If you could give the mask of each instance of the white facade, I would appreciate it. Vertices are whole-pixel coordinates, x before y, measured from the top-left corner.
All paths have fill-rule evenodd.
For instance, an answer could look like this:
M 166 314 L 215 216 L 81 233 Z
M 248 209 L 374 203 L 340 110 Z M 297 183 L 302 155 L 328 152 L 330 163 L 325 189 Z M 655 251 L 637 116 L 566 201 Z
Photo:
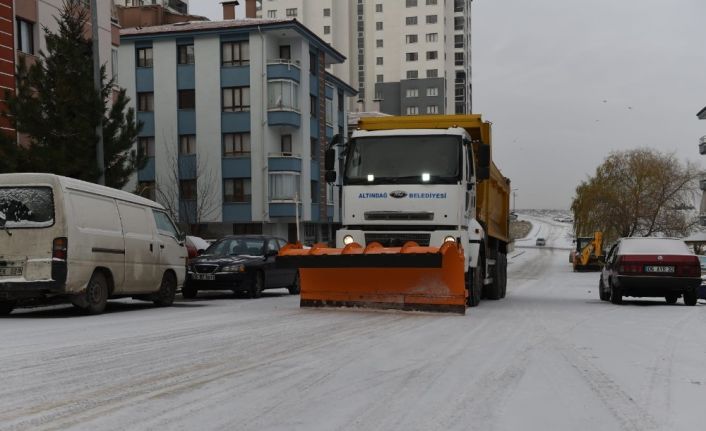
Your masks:
M 445 90 L 443 110 L 446 114 L 458 112 L 456 102 L 460 103 L 464 112 L 471 112 L 471 77 L 470 0 L 264 0 L 258 14 L 263 18 L 295 17 L 348 58 L 347 63 L 334 66 L 333 73 L 352 84 L 360 93 L 361 105 L 351 106 L 351 110 L 377 110 L 375 100 L 381 96 L 380 91 L 376 92 L 376 83 L 388 83 L 411 79 L 424 79 L 431 77 L 445 78 Z M 463 78 L 456 83 L 457 73 Z

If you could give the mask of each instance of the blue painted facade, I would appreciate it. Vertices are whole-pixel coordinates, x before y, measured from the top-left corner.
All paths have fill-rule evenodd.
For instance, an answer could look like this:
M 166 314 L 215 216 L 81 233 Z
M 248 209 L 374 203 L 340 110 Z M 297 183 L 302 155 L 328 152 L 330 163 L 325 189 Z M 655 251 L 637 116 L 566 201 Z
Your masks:
M 179 90 L 186 89 L 195 89 L 195 66 L 192 64 L 187 64 L 183 65 L 177 65 L 177 87 Z
M 295 172 L 301 172 L 302 168 L 302 159 L 295 157 L 270 157 L 268 165 L 270 172 L 280 172 L 284 171 Z
M 252 217 L 251 216 L 252 209 L 251 204 L 247 203 L 225 203 L 223 206 L 223 222 L 236 223 L 238 222 L 245 223 L 251 222 Z
M 301 114 L 297 112 L 285 110 L 279 111 L 274 110 L 270 110 L 267 115 L 268 117 L 268 124 L 271 126 L 289 126 L 297 128 L 301 127 Z
M 268 79 L 287 79 L 295 81 L 299 84 L 301 77 L 301 72 L 299 67 L 295 65 L 291 64 L 268 64 L 267 69 L 267 73 Z
M 138 181 L 142 182 L 145 181 L 155 181 L 155 157 L 148 157 L 145 167 L 138 171 Z
M 191 134 L 197 134 L 196 123 L 196 114 L 194 110 L 178 110 L 177 114 L 178 122 L 178 132 L 180 135 Z
M 248 157 L 239 157 L 237 158 L 222 158 L 222 172 L 223 178 L 251 178 L 251 159 Z

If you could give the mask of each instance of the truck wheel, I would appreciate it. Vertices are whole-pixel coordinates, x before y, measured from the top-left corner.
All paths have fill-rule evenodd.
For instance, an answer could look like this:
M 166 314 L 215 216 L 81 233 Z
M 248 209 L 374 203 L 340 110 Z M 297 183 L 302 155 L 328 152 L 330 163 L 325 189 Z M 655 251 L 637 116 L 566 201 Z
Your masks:
M 288 289 L 290 295 L 295 295 L 299 294 L 301 290 L 300 285 L 300 278 L 298 270 L 296 274 L 295 273 L 295 278 L 293 283 Z
M 188 285 L 186 281 L 181 291 L 182 293 L 182 297 L 185 299 L 194 299 L 197 295 L 198 290 L 195 287 Z
M 605 301 L 609 301 L 610 299 L 610 292 L 606 291 L 602 277 L 600 277 L 598 289 L 599 290 L 599 294 L 600 300 Z
M 255 299 L 256 298 L 260 298 L 263 290 L 264 290 L 264 275 L 261 270 L 256 273 L 255 278 L 252 283 L 249 293 L 251 298 Z
M 6 316 L 10 314 L 13 310 L 17 302 L 13 301 L 0 301 L 0 316 Z
M 176 278 L 173 273 L 169 272 L 165 272 L 162 279 L 161 283 L 160 288 L 153 302 L 156 306 L 163 307 L 170 306 L 173 304 L 176 292 L 177 284 Z
M 85 294 L 81 298 L 74 302 L 74 305 L 78 307 L 81 312 L 87 315 L 95 315 L 103 313 L 107 305 L 108 293 L 108 284 L 104 274 L 99 271 L 95 271 L 87 285 Z
M 622 304 L 622 294 L 621 289 L 611 286 L 610 289 L 610 302 L 614 304 Z
M 665 296 L 665 301 L 666 299 L 667 304 L 675 304 L 677 301 L 679 297 L 679 295 L 677 294 L 669 294 Z
M 483 297 L 492 300 L 497 300 L 501 299 L 502 295 L 502 289 L 500 277 L 501 277 L 501 272 L 500 268 L 501 262 L 501 253 L 496 254 L 495 265 L 493 265 L 491 272 L 492 278 L 493 280 L 491 284 L 487 285 L 483 285 L 483 290 L 484 294 Z
M 692 290 L 684 292 L 683 297 L 683 298 L 685 305 L 690 306 L 695 306 L 698 298 L 695 290 Z
M 481 299 L 482 283 L 484 278 L 482 260 L 476 268 L 469 268 L 466 277 L 466 287 L 468 291 L 467 306 L 470 307 L 475 307 L 479 305 Z
M 501 257 L 502 264 L 499 268 L 501 272 L 500 280 L 501 282 L 501 298 L 505 298 L 507 291 L 507 254 L 500 254 L 499 257 Z

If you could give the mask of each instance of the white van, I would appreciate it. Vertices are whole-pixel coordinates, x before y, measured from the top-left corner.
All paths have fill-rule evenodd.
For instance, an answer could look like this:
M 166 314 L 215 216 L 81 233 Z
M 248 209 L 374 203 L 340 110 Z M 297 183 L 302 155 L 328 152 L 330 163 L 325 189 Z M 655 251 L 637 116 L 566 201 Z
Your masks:
M 53 302 L 57 300 L 67 300 L 89 315 L 103 312 L 108 298 L 130 297 L 152 301 L 159 306 L 172 305 L 177 287 L 183 283 L 187 253 L 182 236 L 163 207 L 157 203 L 126 192 L 69 178 L 48 174 L 14 173 L 0 175 L 0 315 L 8 315 L 17 305 Z

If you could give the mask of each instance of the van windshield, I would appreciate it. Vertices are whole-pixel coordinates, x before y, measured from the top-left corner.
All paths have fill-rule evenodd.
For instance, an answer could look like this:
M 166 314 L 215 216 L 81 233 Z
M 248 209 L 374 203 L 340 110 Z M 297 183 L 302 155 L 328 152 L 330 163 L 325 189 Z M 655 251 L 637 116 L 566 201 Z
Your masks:
M 0 187 L 0 225 L 7 229 L 20 228 L 40 228 L 49 227 L 54 224 L 54 205 L 52 189 L 49 187 Z

